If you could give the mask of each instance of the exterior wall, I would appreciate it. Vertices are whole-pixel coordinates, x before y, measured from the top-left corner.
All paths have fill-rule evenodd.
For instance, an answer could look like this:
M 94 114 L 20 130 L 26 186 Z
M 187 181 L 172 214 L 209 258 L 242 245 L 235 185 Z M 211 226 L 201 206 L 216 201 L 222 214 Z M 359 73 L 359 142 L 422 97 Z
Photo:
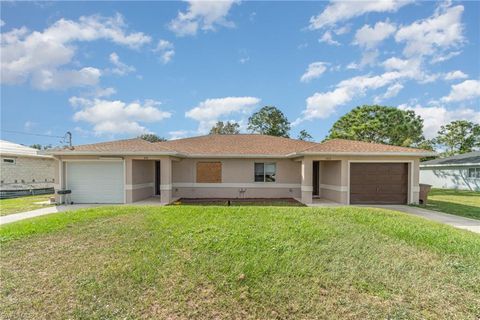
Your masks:
M 329 200 L 336 202 L 342 203 L 346 203 L 344 186 L 342 186 L 342 160 L 335 160 L 333 161 L 320 161 L 320 182 L 319 186 L 320 192 L 320 197 Z
M 300 162 L 287 159 L 183 159 L 172 163 L 173 187 L 173 197 L 200 198 L 288 198 L 300 196 L 300 185 L 301 181 L 300 172 Z M 222 164 L 222 183 L 196 183 L 196 163 L 199 161 L 220 161 Z M 254 162 L 276 163 L 276 182 L 272 183 L 263 183 L 254 181 Z
M 126 185 L 126 202 L 129 203 L 138 201 L 149 198 L 153 196 L 155 191 L 154 189 L 155 175 L 155 161 L 151 160 L 131 160 L 131 171 L 127 170 L 126 177 L 128 177 Z M 131 183 L 127 182 L 131 181 Z
M 24 189 L 47 188 L 53 187 L 55 182 L 54 165 L 54 158 L 32 157 L 24 157 L 18 156 L 14 157 L 6 156 L 0 156 L 0 190 L 19 190 Z M 3 162 L 3 158 L 13 159 L 17 160 L 15 164 L 8 164 Z
M 468 178 L 468 168 L 472 167 L 454 167 L 450 166 L 448 167 L 420 168 L 420 183 L 432 185 L 435 188 L 454 189 L 465 190 L 480 191 L 480 178 Z M 475 167 L 480 167 L 480 163 L 479 165 Z
M 335 157 L 313 157 L 313 160 L 320 161 L 320 197 L 344 204 L 349 204 L 349 163 L 356 162 L 404 162 L 409 164 L 409 175 L 408 179 L 409 186 L 408 203 L 418 203 L 419 197 L 419 157 L 391 156 L 347 156 Z

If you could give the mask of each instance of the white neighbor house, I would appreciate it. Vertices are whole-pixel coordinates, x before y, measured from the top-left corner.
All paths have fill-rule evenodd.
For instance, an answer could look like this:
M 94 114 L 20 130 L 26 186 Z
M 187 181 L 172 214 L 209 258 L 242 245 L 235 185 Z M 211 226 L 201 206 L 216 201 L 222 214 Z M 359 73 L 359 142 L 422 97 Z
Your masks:
M 54 186 L 54 160 L 52 156 L 44 155 L 40 155 L 36 149 L 13 143 L 8 141 L 0 140 L 0 190 L 24 190 L 50 188 Z
M 469 153 L 438 159 L 428 161 L 420 163 L 420 183 L 432 185 L 435 188 L 454 189 L 465 190 L 480 191 L 480 151 L 476 151 Z

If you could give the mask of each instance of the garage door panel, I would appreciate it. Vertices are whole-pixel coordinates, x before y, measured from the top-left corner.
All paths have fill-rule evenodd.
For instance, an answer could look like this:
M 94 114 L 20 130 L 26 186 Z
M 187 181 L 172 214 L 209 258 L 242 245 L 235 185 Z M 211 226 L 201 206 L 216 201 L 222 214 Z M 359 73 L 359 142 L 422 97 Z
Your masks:
M 86 161 L 84 162 L 68 162 L 66 171 L 67 189 L 72 190 L 71 199 L 74 203 L 124 203 L 124 183 L 123 162 L 117 161 Z
M 350 167 L 350 203 L 355 204 L 405 204 L 407 201 L 408 187 L 408 167 L 406 163 L 353 163 Z

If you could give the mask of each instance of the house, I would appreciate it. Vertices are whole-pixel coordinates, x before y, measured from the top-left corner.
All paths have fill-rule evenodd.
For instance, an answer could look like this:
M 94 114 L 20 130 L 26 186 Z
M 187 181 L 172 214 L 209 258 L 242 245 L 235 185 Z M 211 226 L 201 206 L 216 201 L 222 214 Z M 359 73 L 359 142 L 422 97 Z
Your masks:
M 39 150 L 4 140 L 0 140 L 0 175 L 1 177 L 0 190 L 25 190 L 51 188 L 54 186 L 54 167 L 55 161 L 53 157 L 49 155 L 43 155 L 39 154 Z
M 428 161 L 420 163 L 420 179 L 421 183 L 429 184 L 436 188 L 454 189 L 480 191 L 480 151 L 472 152 Z
M 345 204 L 364 204 L 372 203 L 395 204 L 418 203 L 419 193 L 419 158 L 435 155 L 425 150 L 371 143 L 336 139 L 319 143 L 255 134 L 210 135 L 152 143 L 139 139 L 124 140 L 77 146 L 73 148 L 49 151 L 56 159 L 56 189 L 71 189 L 71 201 L 78 203 L 131 203 L 158 195 L 160 203 L 170 203 L 173 199 L 184 198 L 295 198 L 305 203 L 310 203 L 318 198 Z

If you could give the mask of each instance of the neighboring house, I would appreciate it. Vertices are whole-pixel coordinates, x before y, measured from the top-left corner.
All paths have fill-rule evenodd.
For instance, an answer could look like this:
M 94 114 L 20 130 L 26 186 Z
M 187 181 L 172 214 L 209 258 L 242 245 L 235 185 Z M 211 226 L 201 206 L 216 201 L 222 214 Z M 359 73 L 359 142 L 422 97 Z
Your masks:
M 32 148 L 2 140 L 0 140 L 0 190 L 24 190 L 50 188 L 54 187 L 54 165 L 55 161 L 53 157 L 48 155 L 40 155 L 37 149 Z
M 420 164 L 420 181 L 425 184 L 429 184 L 436 188 L 471 190 L 480 191 L 480 151 L 477 151 L 454 156 L 427 161 Z
M 48 152 L 58 158 L 56 173 L 57 189 L 72 189 L 71 201 L 78 203 L 131 203 L 159 195 L 161 203 L 170 203 L 173 199 L 184 198 L 296 198 L 305 203 L 311 203 L 316 197 L 344 204 L 379 203 L 392 204 L 418 203 L 419 193 L 419 158 L 435 154 L 425 150 L 337 139 L 319 143 L 255 134 L 211 135 L 153 143 L 138 139 L 124 140 L 77 146 L 71 149 L 52 150 Z

